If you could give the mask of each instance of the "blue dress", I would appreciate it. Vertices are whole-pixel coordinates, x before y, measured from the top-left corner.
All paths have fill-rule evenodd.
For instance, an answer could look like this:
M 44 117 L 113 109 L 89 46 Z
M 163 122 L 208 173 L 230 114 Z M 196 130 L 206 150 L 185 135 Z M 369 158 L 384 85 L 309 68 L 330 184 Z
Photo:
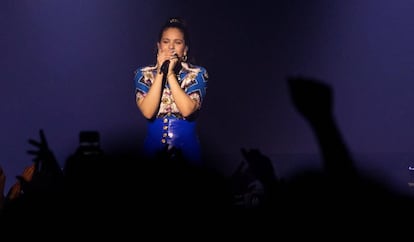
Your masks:
M 146 137 L 144 143 L 144 154 L 148 158 L 156 158 L 164 152 L 173 151 L 178 152 L 188 162 L 194 165 L 202 165 L 201 151 L 198 137 L 196 131 L 196 122 L 197 116 L 206 93 L 208 78 L 207 70 L 203 67 L 182 62 L 182 67 L 177 75 L 177 79 L 181 87 L 187 95 L 198 103 L 198 110 L 189 117 L 185 118 L 179 112 L 167 82 L 163 89 L 158 112 L 154 118 L 148 120 L 148 125 Z M 157 68 L 154 66 L 148 66 L 139 68 L 135 71 L 134 82 L 136 99 L 145 97 L 151 86 L 155 78 Z

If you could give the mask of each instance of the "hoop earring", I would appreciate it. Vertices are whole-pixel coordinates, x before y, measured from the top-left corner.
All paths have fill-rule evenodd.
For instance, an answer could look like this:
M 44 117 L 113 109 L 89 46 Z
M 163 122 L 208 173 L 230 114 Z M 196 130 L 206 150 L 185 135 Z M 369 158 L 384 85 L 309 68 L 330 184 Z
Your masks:
M 182 61 L 185 62 L 186 62 L 188 57 L 189 56 L 185 55 L 182 57 Z

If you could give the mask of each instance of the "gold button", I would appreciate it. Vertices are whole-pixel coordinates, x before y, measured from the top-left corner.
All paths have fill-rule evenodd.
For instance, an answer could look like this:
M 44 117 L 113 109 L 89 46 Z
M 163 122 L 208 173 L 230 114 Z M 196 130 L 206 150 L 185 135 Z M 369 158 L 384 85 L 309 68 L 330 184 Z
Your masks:
M 168 119 L 166 118 L 162 121 L 165 123 L 169 122 L 168 121 Z
M 163 130 L 167 130 L 168 128 L 168 126 L 163 126 Z
M 167 137 L 167 133 L 163 133 L 163 136 L 164 138 Z
M 167 140 L 163 139 L 160 141 L 164 144 L 167 142 L 165 141 Z

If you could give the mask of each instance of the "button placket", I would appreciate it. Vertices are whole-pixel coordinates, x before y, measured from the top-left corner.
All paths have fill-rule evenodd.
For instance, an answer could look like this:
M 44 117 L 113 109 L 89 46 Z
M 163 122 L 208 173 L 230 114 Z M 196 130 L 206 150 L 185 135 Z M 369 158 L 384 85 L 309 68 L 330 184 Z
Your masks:
M 169 126 L 169 122 L 168 118 L 164 118 L 163 121 L 163 132 L 162 136 L 161 143 L 166 144 L 167 142 L 168 132 Z

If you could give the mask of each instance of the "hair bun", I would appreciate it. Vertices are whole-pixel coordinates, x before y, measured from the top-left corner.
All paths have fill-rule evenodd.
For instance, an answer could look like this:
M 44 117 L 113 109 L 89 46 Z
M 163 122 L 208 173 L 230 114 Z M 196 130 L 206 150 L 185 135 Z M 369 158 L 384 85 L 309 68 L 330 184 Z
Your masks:
M 182 18 L 178 17 L 173 17 L 169 18 L 167 23 L 165 24 L 168 25 L 173 25 L 184 26 L 182 27 L 186 26 L 186 23 Z
M 176 18 L 170 18 L 169 21 L 169 23 L 182 23 L 182 21 L 180 19 Z

